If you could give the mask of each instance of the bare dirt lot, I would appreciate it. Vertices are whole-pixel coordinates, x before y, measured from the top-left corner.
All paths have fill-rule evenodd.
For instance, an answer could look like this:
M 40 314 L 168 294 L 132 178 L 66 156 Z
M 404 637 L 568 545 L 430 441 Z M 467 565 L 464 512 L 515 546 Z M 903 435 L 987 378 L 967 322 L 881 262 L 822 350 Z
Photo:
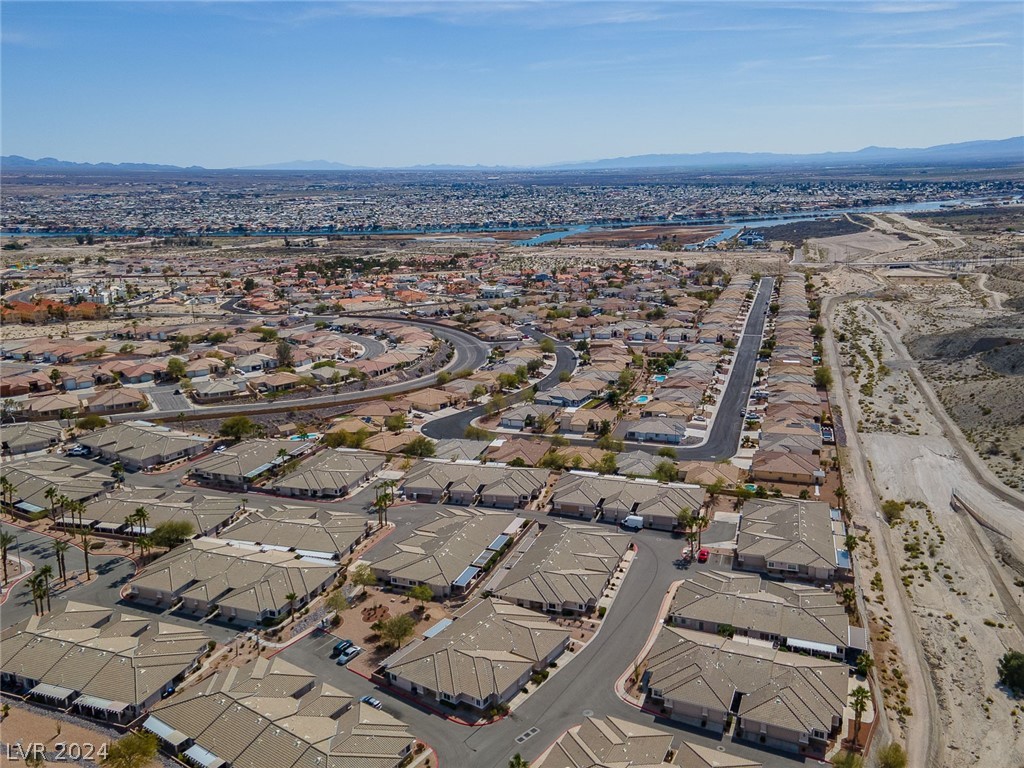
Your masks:
M 858 431 L 879 498 L 902 506 L 901 520 L 881 527 L 896 561 L 911 608 L 913 629 L 923 644 L 942 720 L 945 766 L 1020 765 L 1024 760 L 1024 742 L 1019 727 L 1019 703 L 997 686 L 996 662 L 1008 648 L 1020 647 L 1024 638 L 1012 621 L 999 593 L 1008 591 L 1017 603 L 1024 598 L 1022 574 L 1001 564 L 996 552 L 1024 539 L 1024 517 L 1018 508 L 992 495 L 976 482 L 911 376 L 916 364 L 897 339 L 926 323 L 902 312 L 916 286 L 875 284 L 880 300 L 846 302 L 835 311 L 835 327 L 843 370 L 843 383 L 852 397 L 847 423 Z M 886 604 L 894 598 L 884 593 L 882 582 L 871 579 L 864 588 L 888 706 L 900 708 L 906 675 L 900 666 L 890 641 L 892 620 Z M 949 506 L 954 488 L 999 525 L 1007 536 L 988 533 Z M 962 316 L 970 295 L 968 288 L 947 279 L 942 285 L 954 293 L 943 299 Z M 844 279 L 832 272 L 825 283 L 835 288 L 865 287 L 863 278 Z M 943 303 L 930 292 L 941 291 L 932 280 L 921 303 L 932 308 Z M 927 712 L 909 712 L 910 727 L 915 728 L 914 718 L 927 717 Z M 893 303 L 883 300 L 892 290 L 902 299 Z
M 595 228 L 587 232 L 571 235 L 564 239 L 568 243 L 581 245 L 610 245 L 633 246 L 645 243 L 664 242 L 679 246 L 701 242 L 722 232 L 724 228 L 720 226 L 664 226 L 652 225 L 605 229 Z

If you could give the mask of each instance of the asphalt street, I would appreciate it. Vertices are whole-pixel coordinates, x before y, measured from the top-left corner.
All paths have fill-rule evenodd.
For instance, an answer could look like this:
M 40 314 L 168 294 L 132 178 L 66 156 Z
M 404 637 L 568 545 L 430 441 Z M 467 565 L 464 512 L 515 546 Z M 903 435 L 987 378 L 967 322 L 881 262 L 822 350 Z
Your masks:
M 421 430 L 425 435 L 433 439 L 456 438 L 463 438 L 472 421 L 486 414 L 486 406 L 482 405 L 425 423 Z M 571 372 L 575 370 L 577 362 L 576 356 L 571 347 L 565 344 L 558 344 L 556 348 L 556 361 L 553 370 L 538 382 L 537 387 L 538 391 L 546 391 L 559 384 L 561 372 Z M 526 390 L 506 396 L 506 402 L 510 405 L 520 402 L 525 398 Z

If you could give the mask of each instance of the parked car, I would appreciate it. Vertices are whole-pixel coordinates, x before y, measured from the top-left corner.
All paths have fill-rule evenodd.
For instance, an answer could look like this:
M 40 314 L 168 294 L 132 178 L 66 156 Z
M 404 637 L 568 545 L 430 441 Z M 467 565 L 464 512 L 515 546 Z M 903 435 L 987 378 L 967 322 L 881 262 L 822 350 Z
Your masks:
M 369 705 L 373 707 L 378 710 L 381 710 L 383 705 L 379 700 L 371 696 L 368 695 L 361 698 L 360 701 Z
M 706 548 L 701 548 L 698 553 L 697 559 L 699 563 L 706 563 L 708 560 L 710 555 L 710 551 Z
M 90 455 L 90 450 L 88 447 L 81 445 L 74 445 L 67 451 L 66 456 L 73 457 L 84 457 Z
M 357 646 L 353 645 L 344 651 L 343 651 L 337 660 L 337 665 L 345 665 L 350 661 L 361 653 L 363 649 Z
M 353 641 L 345 639 L 347 640 L 342 640 L 335 644 L 332 650 L 331 655 L 332 658 L 341 654 L 354 645 Z

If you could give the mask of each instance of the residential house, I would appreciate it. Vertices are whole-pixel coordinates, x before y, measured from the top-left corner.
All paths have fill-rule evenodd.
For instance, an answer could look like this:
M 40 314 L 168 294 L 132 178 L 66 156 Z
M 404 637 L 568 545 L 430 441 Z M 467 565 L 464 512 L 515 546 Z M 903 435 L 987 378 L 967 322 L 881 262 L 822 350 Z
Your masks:
M 614 434 L 632 442 L 654 442 L 672 445 L 681 445 L 686 437 L 687 422 L 681 419 L 659 418 L 650 418 L 633 421 L 623 421 L 616 427 Z
M 58 444 L 64 439 L 64 431 L 58 422 L 25 422 L 6 425 L 0 434 L 0 439 L 3 453 L 7 455 L 16 455 L 45 450 Z
M 312 450 L 315 444 L 311 441 L 280 440 L 251 440 L 242 442 L 223 451 L 206 457 L 196 462 L 190 469 L 190 477 L 201 482 L 234 488 L 246 489 L 280 467 Z
M 830 581 L 849 572 L 849 555 L 845 548 L 845 530 L 841 521 L 834 518 L 827 503 L 818 501 L 772 500 L 754 499 L 744 503 L 737 539 L 736 562 L 738 568 L 818 581 Z
M 849 667 L 844 664 L 778 650 L 763 645 L 665 625 L 661 630 L 647 658 L 644 687 L 650 699 L 674 720 L 722 734 L 732 718 L 736 718 L 735 737 L 768 747 L 823 759 L 830 744 L 841 733 L 849 687 Z
M 462 704 L 478 711 L 486 711 L 513 698 L 535 673 L 545 669 L 561 655 L 569 644 L 569 632 L 542 615 L 495 599 L 474 602 L 462 610 L 451 624 L 421 643 L 409 646 L 399 655 L 386 662 L 385 676 L 389 683 L 406 691 L 455 706 Z
M 339 449 L 322 451 L 301 464 L 296 471 L 274 480 L 271 485 L 275 493 L 290 496 L 314 498 L 347 496 L 355 487 L 370 481 L 385 466 L 386 461 L 377 454 Z
M 0 687 L 5 692 L 23 696 L 61 710 L 70 708 L 75 714 L 122 725 L 131 722 L 161 700 L 162 696 L 197 667 L 211 640 L 204 632 L 73 600 L 54 601 L 50 611 L 40 616 L 32 616 L 4 630 L 0 636 Z
M 508 570 L 494 590 L 496 595 L 507 601 L 527 608 L 554 613 L 584 614 L 592 612 L 607 588 L 629 546 L 629 536 L 590 526 L 550 522 L 530 530 L 504 567 Z
M 197 538 L 186 542 L 144 568 L 128 585 L 127 598 L 160 607 L 177 606 L 177 610 L 202 618 L 217 610 L 222 620 L 252 625 L 286 616 L 294 609 L 300 609 L 332 583 L 338 573 L 338 565 L 319 558 L 296 557 L 293 552 L 238 545 L 212 538 Z M 296 600 L 289 600 L 288 594 L 296 594 Z
M 397 768 L 409 760 L 416 740 L 404 722 L 322 681 L 318 676 L 277 657 L 271 659 L 259 657 L 243 666 L 223 669 L 157 706 L 140 726 L 159 737 L 163 747 L 189 764 L 210 768 L 269 766 L 371 768 Z
M 837 603 L 835 592 L 810 585 L 764 580 L 757 575 L 733 572 L 706 571 L 680 582 L 669 608 L 668 619 L 673 625 L 716 634 L 727 633 L 773 643 L 793 651 L 813 654 L 852 662 L 866 647 L 866 629 L 851 626 L 845 608 Z
M 475 509 L 448 509 L 440 510 L 438 518 L 420 526 L 408 536 L 375 554 L 371 566 L 378 579 L 399 588 L 405 588 L 423 584 L 429 586 L 437 598 L 444 598 L 469 591 L 514 541 L 526 521 L 511 514 L 483 512 Z
M 87 447 L 96 455 L 108 461 L 119 461 L 126 470 L 133 471 L 150 469 L 173 461 L 192 457 L 210 448 L 213 440 L 209 435 L 190 434 L 144 421 L 131 421 L 115 425 L 81 436 L 77 442 Z
M 411 500 L 429 503 L 445 503 L 465 505 L 475 504 L 505 509 L 524 508 L 540 496 L 545 487 L 550 474 L 548 470 L 490 466 L 475 464 L 449 463 L 427 460 L 417 465 L 407 474 L 400 487 L 400 491 Z

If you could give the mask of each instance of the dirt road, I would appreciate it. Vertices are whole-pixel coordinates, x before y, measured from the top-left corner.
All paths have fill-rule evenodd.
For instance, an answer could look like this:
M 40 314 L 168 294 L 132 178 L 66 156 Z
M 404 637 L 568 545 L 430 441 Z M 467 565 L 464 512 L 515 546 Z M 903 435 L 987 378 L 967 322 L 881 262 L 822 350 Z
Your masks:
M 890 544 L 888 527 L 881 516 L 878 501 L 880 495 L 876 489 L 854 424 L 847 423 L 848 444 L 845 452 L 844 483 L 847 501 L 855 524 L 868 532 L 878 548 L 878 572 L 881 577 L 885 595 L 891 598 L 886 601 L 894 644 L 901 650 L 906 666 L 904 673 L 908 679 L 907 700 L 914 714 L 907 722 L 904 732 L 910 766 L 941 766 L 944 743 L 939 706 L 918 629 L 902 585 Z M 843 381 L 839 350 L 832 327 L 832 313 L 836 305 L 846 297 L 828 297 L 824 300 L 821 315 L 828 330 L 826 337 L 827 357 L 835 382 Z M 845 387 L 833 387 L 831 394 L 843 415 L 853 412 Z M 867 578 L 861 557 L 857 557 L 857 580 L 863 585 Z

